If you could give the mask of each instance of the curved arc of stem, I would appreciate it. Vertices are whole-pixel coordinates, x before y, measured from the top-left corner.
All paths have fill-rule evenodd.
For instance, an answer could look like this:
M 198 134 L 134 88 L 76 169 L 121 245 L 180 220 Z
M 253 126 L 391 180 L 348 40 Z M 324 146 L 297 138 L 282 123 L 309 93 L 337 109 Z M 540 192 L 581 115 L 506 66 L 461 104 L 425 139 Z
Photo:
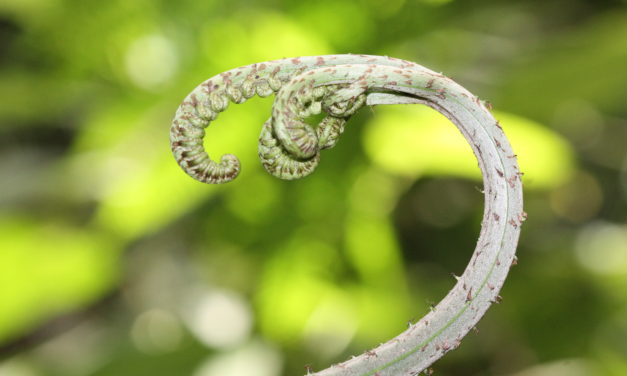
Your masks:
M 277 94 L 271 117 L 264 125 L 260 140 L 259 153 L 265 168 L 274 175 L 286 179 L 300 178 L 312 172 L 320 159 L 320 150 L 333 146 L 343 130 L 344 124 L 357 109 L 365 104 L 402 104 L 415 103 L 430 106 L 444 115 L 458 128 L 473 149 L 483 176 L 485 206 L 479 240 L 468 265 L 453 288 L 432 311 L 398 336 L 361 355 L 313 374 L 317 376 L 374 376 L 415 375 L 424 370 L 445 354 L 458 346 L 463 338 L 476 324 L 492 304 L 500 300 L 499 292 L 515 259 L 515 251 L 522 223 L 526 217 L 522 207 L 522 180 L 516 157 L 499 124 L 479 99 L 447 77 L 416 64 L 392 58 L 361 55 L 330 55 L 332 56 L 286 59 L 234 69 L 226 77 L 246 77 L 236 83 L 239 91 L 249 96 L 251 89 L 243 84 L 254 74 L 257 93 L 263 95 L 266 82 Z M 225 104 L 216 98 L 215 92 L 208 91 L 202 102 L 197 100 L 196 89 L 182 104 L 173 123 L 172 143 L 175 156 L 183 168 L 196 165 L 174 144 L 179 143 L 191 150 L 185 143 L 190 138 L 195 140 L 193 157 L 202 154 L 202 134 L 194 129 L 206 126 L 198 119 L 203 111 L 203 103 L 213 110 L 224 110 Z M 227 158 L 224 171 L 204 167 L 203 173 L 212 177 L 200 181 L 220 183 L 231 180 L 227 166 L 232 160 Z M 325 111 L 327 116 L 316 130 L 303 121 L 307 116 Z M 215 76 L 198 87 L 218 85 Z M 198 179 L 198 169 L 192 169 L 190 175 Z M 237 94 L 231 94 L 233 102 L 238 99 Z

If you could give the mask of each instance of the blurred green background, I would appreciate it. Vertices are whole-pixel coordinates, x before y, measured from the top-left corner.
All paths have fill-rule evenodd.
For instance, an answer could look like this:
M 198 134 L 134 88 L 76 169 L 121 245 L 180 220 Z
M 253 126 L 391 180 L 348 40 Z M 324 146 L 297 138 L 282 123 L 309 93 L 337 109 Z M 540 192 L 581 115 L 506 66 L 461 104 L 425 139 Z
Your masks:
M 168 135 L 171 118 L 183 97 L 202 81 L 230 68 L 285 57 L 339 53 L 387 55 L 414 61 L 447 75 L 489 102 L 518 155 L 525 178 L 525 208 L 529 215 L 520 240 L 519 261 L 503 288 L 503 304 L 494 306 L 461 346 L 433 366 L 437 375 L 627 375 L 627 3 L 613 0 L 478 1 L 406 0 L 306 1 L 130 0 L 0 0 L 0 376 L 115 375 L 271 376 L 304 374 L 306 364 L 317 370 L 372 347 L 405 329 L 408 321 L 417 320 L 455 284 L 450 273 L 461 274 L 473 250 L 482 215 L 481 179 L 473 155 L 458 131 L 439 114 L 422 106 L 383 106 L 363 110 L 351 120 L 337 148 L 324 152 L 319 170 L 302 181 L 284 182 L 267 175 L 255 157 L 260 126 L 269 116 L 272 98 L 256 98 L 241 106 L 232 105 L 208 130 L 206 146 L 214 158 L 227 151 L 240 157 L 244 170 L 235 182 L 222 186 L 202 185 L 183 174 L 170 154 Z

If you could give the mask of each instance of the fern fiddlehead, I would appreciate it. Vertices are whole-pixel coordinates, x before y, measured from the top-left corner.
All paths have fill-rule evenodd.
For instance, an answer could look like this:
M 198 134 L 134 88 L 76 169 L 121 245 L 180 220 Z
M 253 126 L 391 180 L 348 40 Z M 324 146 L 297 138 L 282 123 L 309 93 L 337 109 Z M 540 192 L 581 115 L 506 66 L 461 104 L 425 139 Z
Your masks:
M 203 147 L 204 128 L 232 103 L 242 103 L 256 94 L 263 97 L 276 93 L 272 116 L 262 127 L 258 152 L 264 168 L 273 175 L 283 179 L 296 179 L 310 174 L 320 161 L 320 151 L 335 145 L 349 118 L 364 105 L 411 103 L 427 105 L 442 113 L 454 123 L 469 143 L 479 163 L 484 183 L 485 207 L 481 232 L 473 255 L 466 269 L 453 288 L 433 310 L 397 337 L 364 354 L 316 373 L 317 376 L 371 376 L 416 375 L 459 344 L 461 340 L 476 324 L 492 303 L 500 301 L 499 293 L 510 267 L 515 261 L 515 251 L 521 226 L 526 216 L 522 208 L 522 181 L 516 157 L 500 126 L 483 103 L 468 91 L 448 78 L 412 62 L 386 57 L 362 55 L 330 55 L 277 60 L 234 69 L 211 78 L 200 85 L 186 98 L 178 109 L 171 128 L 171 146 L 176 160 L 186 173 L 201 182 L 222 183 L 233 180 L 241 170 L 238 159 L 231 154 L 223 155 L 219 163 L 210 159 Z M 304 119 L 323 112 L 327 115 L 316 128 L 311 127 Z

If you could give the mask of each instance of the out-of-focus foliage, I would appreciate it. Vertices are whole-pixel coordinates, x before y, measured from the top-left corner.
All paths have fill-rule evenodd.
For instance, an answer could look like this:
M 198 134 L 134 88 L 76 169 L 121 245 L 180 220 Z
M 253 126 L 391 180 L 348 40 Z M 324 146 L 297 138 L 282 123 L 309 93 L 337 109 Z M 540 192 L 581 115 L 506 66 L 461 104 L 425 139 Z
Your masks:
M 181 99 L 204 79 L 233 67 L 285 57 L 337 53 L 367 53 L 405 58 L 442 72 L 495 105 L 495 112 L 518 155 L 525 177 L 527 221 L 520 240 L 519 260 L 503 290 L 504 303 L 491 309 L 474 334 L 434 366 L 438 375 L 627 375 L 627 9 L 624 1 L 549 0 L 524 2 L 413 0 L 243 1 L 155 1 L 1 0 L 0 11 L 0 376 L 113 375 L 275 376 L 304 374 L 306 364 L 318 370 L 393 336 L 430 309 L 455 283 L 450 273 L 461 274 L 474 246 L 483 210 L 479 169 L 465 140 L 439 113 L 417 106 L 377 107 L 356 114 L 336 148 L 325 152 L 317 172 L 301 181 L 282 182 L 266 174 L 256 159 L 256 144 L 261 124 L 270 115 L 271 97 L 231 106 L 208 130 L 206 146 L 214 158 L 226 152 L 239 155 L 244 169 L 237 181 L 220 187 L 197 183 L 180 171 L 169 152 L 168 125 Z

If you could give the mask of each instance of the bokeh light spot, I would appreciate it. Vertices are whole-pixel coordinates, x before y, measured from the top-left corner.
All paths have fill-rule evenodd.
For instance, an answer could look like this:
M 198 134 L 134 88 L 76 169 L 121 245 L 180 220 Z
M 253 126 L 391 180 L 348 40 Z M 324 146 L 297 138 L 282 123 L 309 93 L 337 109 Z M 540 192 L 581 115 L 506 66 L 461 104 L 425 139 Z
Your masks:
M 207 360 L 194 372 L 193 376 L 280 376 L 282 367 L 282 360 L 280 355 L 277 350 L 267 345 L 260 342 L 254 342 L 246 346 L 231 353 L 221 354 L 211 357 Z
M 153 34 L 138 38 L 130 45 L 126 53 L 125 60 L 126 69 L 130 79 L 137 86 L 144 89 L 154 89 L 168 82 L 174 75 L 178 66 L 178 58 L 175 47 L 171 41 L 163 36 L 157 34 Z
M 11 360 L 4 362 L 0 363 L 0 376 L 38 376 L 42 374 L 38 372 L 28 363 L 17 360 Z
M 208 292 L 192 294 L 189 298 L 189 302 L 185 310 L 184 315 L 187 324 L 194 335 L 208 347 L 217 348 L 232 348 L 246 341 L 249 337 L 252 326 L 252 314 L 246 301 L 234 292 L 223 290 L 213 290 Z
M 538 365 L 532 367 L 520 372 L 515 373 L 511 376 L 586 376 L 595 375 L 599 374 L 593 371 L 593 366 L 588 361 L 581 359 L 568 359 L 566 360 L 561 360 L 550 363 Z
M 177 317 L 170 312 L 159 309 L 153 309 L 143 313 L 136 318 L 131 331 L 132 340 L 138 349 L 149 354 L 155 354 L 168 352 L 176 350 L 181 342 L 182 334 L 182 329 Z
M 627 275 L 627 227 L 623 225 L 619 225 L 605 222 L 594 222 L 583 228 L 577 239 L 575 250 L 577 259 L 582 267 L 595 273 L 614 275 Z

